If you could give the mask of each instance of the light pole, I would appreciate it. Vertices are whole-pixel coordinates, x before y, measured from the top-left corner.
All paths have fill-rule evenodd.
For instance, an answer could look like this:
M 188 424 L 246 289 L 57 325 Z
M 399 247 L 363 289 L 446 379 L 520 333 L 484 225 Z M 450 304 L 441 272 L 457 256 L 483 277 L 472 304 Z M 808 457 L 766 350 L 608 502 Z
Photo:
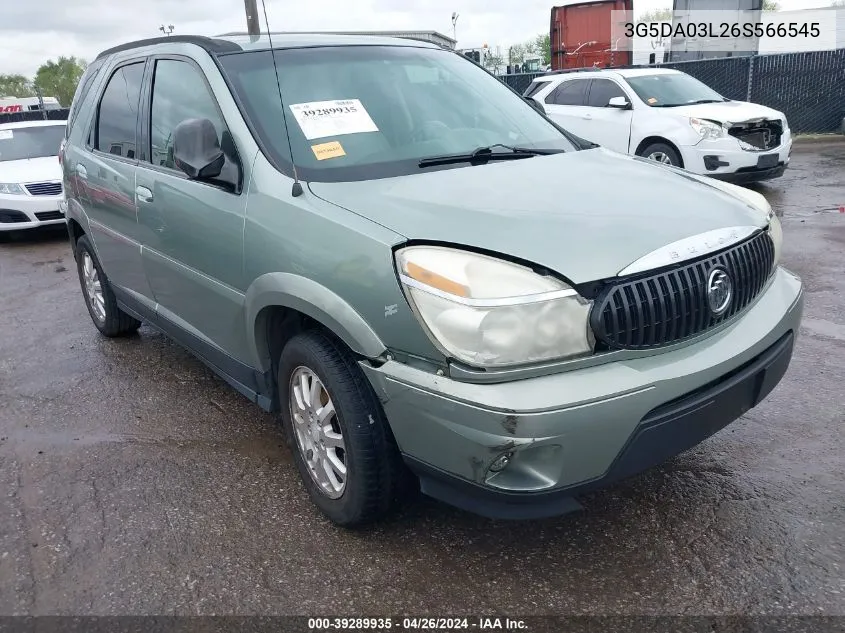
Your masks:
M 160 25 L 159 30 L 166 36 L 170 36 L 174 29 L 174 27 L 171 23 L 171 25 L 164 26 L 166 25 Z
M 456 26 L 459 16 L 458 12 L 453 12 L 452 15 L 451 19 L 453 28 L 453 38 L 457 43 L 456 30 Z

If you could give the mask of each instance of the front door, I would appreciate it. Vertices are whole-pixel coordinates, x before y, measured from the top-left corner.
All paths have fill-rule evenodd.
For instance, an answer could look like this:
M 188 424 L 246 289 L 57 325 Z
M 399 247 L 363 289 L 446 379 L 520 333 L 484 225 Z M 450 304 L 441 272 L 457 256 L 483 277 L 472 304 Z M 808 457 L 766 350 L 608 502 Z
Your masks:
M 138 113 L 146 60 L 138 60 L 117 67 L 110 76 L 100 99 L 90 133 L 86 149 L 69 157 L 75 178 L 77 199 L 87 214 L 92 238 L 104 271 L 112 285 L 150 299 L 151 293 L 142 263 L 135 199 L 137 158 Z
M 148 113 L 150 145 L 146 146 L 136 179 L 136 196 L 142 230 L 143 260 L 160 315 L 194 338 L 189 344 L 199 343 L 211 352 L 238 350 L 246 333 L 243 323 L 244 284 L 243 273 L 243 231 L 245 215 L 245 201 L 241 191 L 242 172 L 235 144 L 201 69 L 189 58 L 154 58 L 151 95 L 144 105 Z M 174 159 L 173 134 L 179 122 L 203 117 L 213 123 L 227 160 L 220 177 L 212 181 L 189 180 L 176 166 Z
M 590 137 L 586 137 L 604 147 L 622 153 L 628 153 L 633 111 L 609 106 L 610 99 L 617 97 L 623 97 L 631 104 L 631 99 L 616 82 L 609 79 L 594 78 L 591 83 L 586 101 L 588 113 L 591 117 L 590 124 Z

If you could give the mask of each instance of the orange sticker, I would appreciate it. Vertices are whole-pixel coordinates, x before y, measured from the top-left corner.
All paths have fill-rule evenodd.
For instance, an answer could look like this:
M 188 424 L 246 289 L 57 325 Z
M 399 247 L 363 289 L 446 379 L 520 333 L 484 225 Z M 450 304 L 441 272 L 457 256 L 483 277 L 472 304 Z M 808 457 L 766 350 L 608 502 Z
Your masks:
M 323 160 L 345 156 L 346 154 L 340 143 L 336 141 L 311 146 L 315 155 L 317 160 Z

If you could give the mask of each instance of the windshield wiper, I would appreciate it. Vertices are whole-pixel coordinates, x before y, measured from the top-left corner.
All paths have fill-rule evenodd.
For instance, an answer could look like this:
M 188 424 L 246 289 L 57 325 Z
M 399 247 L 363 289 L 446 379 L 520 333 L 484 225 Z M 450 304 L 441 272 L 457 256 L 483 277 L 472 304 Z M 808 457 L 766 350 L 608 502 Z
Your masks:
M 443 165 L 456 164 L 466 162 L 473 164 L 483 164 L 493 160 L 511 160 L 529 158 L 534 156 L 555 154 L 565 152 L 561 149 L 540 149 L 516 147 L 500 144 L 496 144 L 486 147 L 480 147 L 469 153 L 437 156 L 421 159 L 418 164 L 420 168 Z M 508 152 L 493 152 L 493 148 L 503 148 Z
M 683 105 L 694 105 L 698 104 L 717 103 L 727 101 L 724 99 L 700 99 L 702 100 L 691 101 Z

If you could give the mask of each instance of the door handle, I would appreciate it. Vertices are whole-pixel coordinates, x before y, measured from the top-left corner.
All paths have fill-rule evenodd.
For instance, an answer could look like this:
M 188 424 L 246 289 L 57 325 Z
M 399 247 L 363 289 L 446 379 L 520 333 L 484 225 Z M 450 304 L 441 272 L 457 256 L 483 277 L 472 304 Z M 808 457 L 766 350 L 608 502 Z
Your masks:
M 83 180 L 87 180 L 88 175 L 87 170 L 83 164 L 77 164 L 75 170 L 77 175 L 79 179 Z
M 593 118 L 591 114 L 585 114 L 582 118 L 585 120 L 592 120 Z
M 135 191 L 137 199 L 142 202 L 148 203 L 153 201 L 153 194 L 151 190 L 146 187 L 141 186 L 137 186 Z

